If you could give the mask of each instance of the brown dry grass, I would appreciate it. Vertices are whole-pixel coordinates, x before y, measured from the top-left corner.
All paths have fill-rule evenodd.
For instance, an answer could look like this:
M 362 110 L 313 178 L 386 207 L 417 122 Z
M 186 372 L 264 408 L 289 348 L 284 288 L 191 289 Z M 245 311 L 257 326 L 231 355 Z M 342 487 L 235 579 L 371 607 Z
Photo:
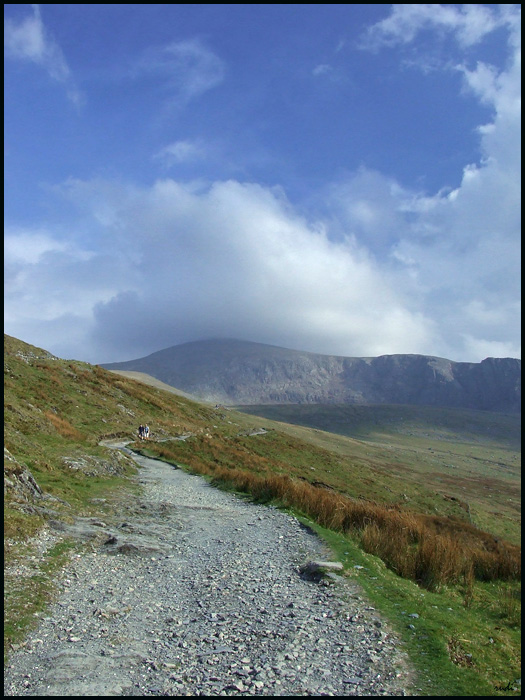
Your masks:
M 425 515 L 395 506 L 390 506 L 369 501 L 355 500 L 331 490 L 313 485 L 301 479 L 293 479 L 286 475 L 264 473 L 261 462 L 254 466 L 258 471 L 247 470 L 203 461 L 195 454 L 189 461 L 189 466 L 197 472 L 211 476 L 214 482 L 251 495 L 256 500 L 265 502 L 276 501 L 285 506 L 294 508 L 311 518 L 324 527 L 355 536 L 364 550 L 381 558 L 387 566 L 403 577 L 411 579 L 430 590 L 437 590 L 441 585 L 469 580 L 472 576 L 482 581 L 519 579 L 521 574 L 520 548 L 486 533 L 459 519 Z M 178 455 L 169 447 L 152 446 L 160 457 L 177 463 Z
M 62 437 L 81 442 L 86 441 L 86 435 L 73 426 L 70 422 L 65 419 L 60 417 L 51 411 L 46 411 L 44 415 L 49 420 L 56 430 Z

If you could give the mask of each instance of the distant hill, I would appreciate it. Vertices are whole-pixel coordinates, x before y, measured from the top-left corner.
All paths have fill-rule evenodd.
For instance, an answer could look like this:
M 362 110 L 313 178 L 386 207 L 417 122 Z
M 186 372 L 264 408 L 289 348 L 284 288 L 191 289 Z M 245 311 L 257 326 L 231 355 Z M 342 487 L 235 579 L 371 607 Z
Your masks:
M 177 345 L 135 360 L 100 365 L 106 369 L 142 372 L 203 400 L 230 405 L 323 403 L 328 404 L 400 404 L 438 406 L 514 413 L 521 411 L 521 361 L 513 358 L 488 358 L 479 363 L 455 362 L 442 358 L 412 354 L 385 355 L 373 358 L 361 358 L 333 356 L 297 351 L 269 345 L 237 340 L 206 340 Z

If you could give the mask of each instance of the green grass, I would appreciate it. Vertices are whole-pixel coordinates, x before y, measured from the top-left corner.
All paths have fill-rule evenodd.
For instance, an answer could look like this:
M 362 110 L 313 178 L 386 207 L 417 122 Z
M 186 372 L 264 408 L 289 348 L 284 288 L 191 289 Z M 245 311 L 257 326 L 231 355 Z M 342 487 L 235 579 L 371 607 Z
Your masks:
M 379 558 L 364 553 L 352 540 L 322 528 L 310 520 L 305 520 L 331 547 L 338 560 L 343 563 L 346 575 L 355 579 L 360 583 L 374 607 L 386 617 L 390 625 L 400 636 L 407 652 L 418 673 L 416 682 L 417 694 L 430 696 L 513 695 L 522 694 L 516 681 L 521 677 L 520 582 L 504 584 L 475 582 L 471 591 L 464 585 L 443 588 L 439 593 L 423 591 L 418 586 L 388 570 Z M 514 690 L 503 690 L 509 683 Z M 418 618 L 409 618 L 414 612 Z
M 34 566 L 32 575 L 20 575 L 12 570 L 18 561 L 22 561 L 33 552 L 21 546 L 16 553 L 10 557 L 10 567 L 4 575 L 4 664 L 7 660 L 9 651 L 22 643 L 27 634 L 28 630 L 36 626 L 38 619 L 52 601 L 56 593 L 55 576 L 69 560 L 72 553 L 77 550 L 77 544 L 66 540 L 56 544 L 46 553 L 44 559 Z

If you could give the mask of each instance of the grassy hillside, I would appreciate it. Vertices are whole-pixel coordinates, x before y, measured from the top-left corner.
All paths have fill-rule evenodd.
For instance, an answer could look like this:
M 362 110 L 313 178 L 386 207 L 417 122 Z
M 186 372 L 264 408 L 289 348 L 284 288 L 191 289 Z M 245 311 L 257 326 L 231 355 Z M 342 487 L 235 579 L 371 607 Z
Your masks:
M 57 359 L 47 352 L 5 336 L 5 561 L 6 565 L 5 636 L 7 647 L 18 641 L 52 594 L 52 575 L 77 544 L 65 538 L 53 544 L 35 564 L 35 536 L 51 520 L 74 521 L 78 516 L 107 518 L 138 487 L 132 477 L 134 469 L 127 459 L 99 445 L 102 439 L 117 436 L 135 438 L 138 424 L 148 422 L 154 439 L 146 444 L 148 452 L 203 474 L 217 484 L 289 507 L 331 539 L 349 575 L 359 575 L 378 609 L 384 610 L 405 640 L 420 671 L 421 694 L 510 694 L 499 689 L 519 676 L 519 551 L 514 536 L 508 543 L 489 528 L 477 529 L 465 504 L 450 492 L 446 498 L 423 472 L 413 473 L 415 463 L 392 447 L 253 417 L 247 414 L 206 405 L 84 363 Z M 419 614 L 417 625 L 407 626 L 406 608 Z M 191 436 L 185 441 L 169 440 L 182 434 Z M 137 442 L 135 448 L 145 450 L 145 444 Z M 456 449 L 453 439 L 446 446 Z
M 316 406 L 296 405 L 242 407 L 243 412 L 279 421 L 283 431 L 341 455 L 349 455 L 366 470 L 372 470 L 377 493 L 382 500 L 403 501 L 413 509 L 467 518 L 473 524 L 517 544 L 521 544 L 521 415 L 506 414 L 472 410 L 401 406 Z
M 202 434 L 217 420 L 216 410 L 167 392 L 157 390 L 85 363 L 55 358 L 46 351 L 5 335 L 4 352 L 4 444 L 7 454 L 4 465 L 7 476 L 7 536 L 36 529 L 32 523 L 41 521 L 40 511 L 47 508 L 31 506 L 25 499 L 24 479 L 20 480 L 24 467 L 28 468 L 39 486 L 49 495 L 60 500 L 53 500 L 53 508 L 65 517 L 70 511 L 78 515 L 92 511 L 91 500 L 110 487 L 114 478 L 119 489 L 128 484 L 129 465 L 115 457 L 114 452 L 98 445 L 105 438 L 119 436 L 135 439 L 139 423 L 149 423 L 156 437 L 160 439 L 183 433 Z M 253 423 L 253 419 L 238 415 L 242 427 Z M 231 434 L 240 429 L 231 425 Z

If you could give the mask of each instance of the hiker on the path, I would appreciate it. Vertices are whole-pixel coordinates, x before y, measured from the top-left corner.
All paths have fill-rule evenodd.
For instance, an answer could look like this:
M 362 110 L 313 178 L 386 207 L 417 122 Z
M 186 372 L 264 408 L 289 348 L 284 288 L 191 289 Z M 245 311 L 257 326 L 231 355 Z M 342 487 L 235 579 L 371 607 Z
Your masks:
M 144 429 L 144 433 L 145 439 L 149 439 L 149 426 L 147 425 L 145 425 Z
M 138 429 L 138 434 L 140 439 L 143 439 L 144 433 L 144 426 L 141 424 Z

